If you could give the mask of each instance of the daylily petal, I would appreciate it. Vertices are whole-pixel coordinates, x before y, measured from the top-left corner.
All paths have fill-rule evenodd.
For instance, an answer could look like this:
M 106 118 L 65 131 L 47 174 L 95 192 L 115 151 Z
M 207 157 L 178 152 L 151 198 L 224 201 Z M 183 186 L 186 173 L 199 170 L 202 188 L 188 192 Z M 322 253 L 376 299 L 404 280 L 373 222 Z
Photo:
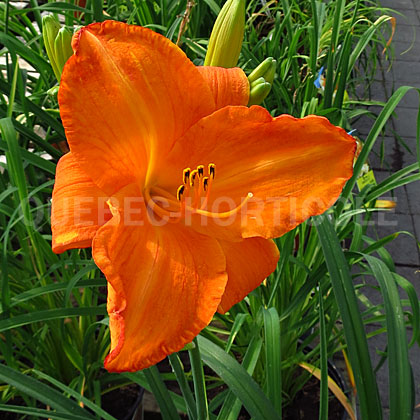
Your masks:
M 197 68 L 208 84 L 213 94 L 214 100 L 216 104 L 216 108 L 219 109 L 229 105 L 247 105 L 249 100 L 249 83 L 247 77 L 241 68 L 226 68 L 206 66 L 197 67 Z
M 323 213 L 337 200 L 345 183 L 351 177 L 354 152 L 356 143 L 345 131 L 330 124 L 326 118 L 315 116 L 297 119 L 285 114 L 274 119 L 264 108 L 255 106 L 250 108 L 242 107 L 226 107 L 201 120 L 178 141 L 166 164 L 167 169 L 159 180 L 159 186 L 169 192 L 176 191 L 176 180 L 171 176 L 186 167 L 194 168 L 198 165 L 216 164 L 215 176 L 209 196 L 207 208 L 213 214 L 230 211 L 241 204 L 246 204 L 224 217 L 207 217 L 195 212 L 185 221 L 198 231 L 216 237 L 229 240 L 258 236 L 269 238 L 281 236 L 311 216 Z M 253 193 L 253 198 L 246 202 L 249 193 Z
M 67 153 L 58 161 L 56 172 L 56 178 L 53 192 L 51 216 L 52 242 L 52 248 L 54 252 L 59 253 L 63 252 L 68 249 L 90 247 L 94 236 L 97 232 L 98 228 L 110 219 L 110 213 L 106 203 L 107 197 L 105 193 L 96 186 L 86 174 L 80 168 L 75 158 L 72 153 Z
M 253 290 L 260 285 L 262 281 L 274 271 L 277 265 L 279 254 L 277 247 L 273 241 L 262 238 L 248 238 L 239 242 L 219 241 L 226 258 L 226 268 L 228 275 L 228 280 L 225 291 L 217 312 L 226 313 L 232 306 L 240 301 Z
M 134 371 L 148 367 L 162 360 L 165 356 L 181 349 L 195 337 L 211 320 L 220 302 L 227 280 L 225 256 L 217 240 L 205 237 L 178 224 L 168 224 L 161 228 L 152 225 L 146 221 L 131 225 L 124 220 L 123 211 L 113 209 L 114 218 L 99 230 L 93 242 L 93 255 L 96 263 L 108 280 L 108 311 L 110 318 L 111 340 L 111 351 L 105 362 L 105 367 L 110 371 Z
M 132 182 L 143 182 L 146 175 L 149 179 L 158 170 L 157 153 L 160 160 L 173 145 L 174 141 L 199 119 L 213 112 L 215 107 L 212 93 L 196 68 L 180 49 L 164 37 L 148 29 L 113 21 L 88 25 L 81 29 L 73 38 L 74 55 L 66 63 L 61 80 L 59 94 L 60 112 L 70 147 L 82 169 L 86 171 L 94 182 L 110 195 Z

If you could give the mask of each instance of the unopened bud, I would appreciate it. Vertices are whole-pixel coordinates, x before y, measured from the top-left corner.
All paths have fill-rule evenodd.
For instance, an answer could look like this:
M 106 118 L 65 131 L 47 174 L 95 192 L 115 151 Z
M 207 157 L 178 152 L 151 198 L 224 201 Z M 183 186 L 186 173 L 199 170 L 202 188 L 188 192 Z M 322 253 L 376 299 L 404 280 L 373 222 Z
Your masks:
M 375 204 L 375 208 L 390 209 L 391 209 L 395 208 L 397 204 L 395 201 L 391 200 L 376 200 Z
M 228 68 L 235 67 L 237 64 L 241 49 L 244 35 L 245 21 L 245 0 L 227 0 L 219 14 L 214 25 L 209 41 L 207 52 L 204 63 L 205 66 L 215 66 Z
M 71 48 L 72 33 L 69 29 L 62 27 L 56 18 L 52 15 L 43 16 L 42 23 L 42 29 L 45 48 L 53 70 L 58 81 L 60 81 L 64 65 L 68 59 L 73 53 L 72 46 Z
M 52 15 L 47 15 L 42 18 L 42 31 L 45 48 L 49 59 L 55 75 L 59 79 L 57 76 L 58 72 L 54 58 L 55 49 L 54 45 L 55 39 L 60 29 L 60 25 L 57 19 Z
M 262 77 L 268 82 L 271 83 L 273 82 L 277 63 L 275 59 L 271 57 L 268 57 L 252 71 L 248 77 L 249 82 L 252 83 L 259 78 Z
M 251 86 L 250 91 L 248 106 L 261 104 L 265 98 L 266 98 L 269 93 L 271 89 L 271 84 L 267 82 L 263 81 L 262 81 L 253 86 Z M 259 81 L 259 79 L 256 80 Z
M 271 57 L 269 57 L 262 62 L 256 69 L 254 69 L 248 77 L 248 79 L 250 86 L 250 94 L 248 106 L 260 104 L 266 98 L 270 91 L 274 80 L 276 68 L 277 65 L 276 60 Z
M 59 31 L 55 40 L 54 47 L 55 45 L 55 55 L 57 66 L 61 74 L 65 64 L 70 56 L 74 53 L 71 46 L 72 37 L 72 33 L 67 27 L 62 27 Z

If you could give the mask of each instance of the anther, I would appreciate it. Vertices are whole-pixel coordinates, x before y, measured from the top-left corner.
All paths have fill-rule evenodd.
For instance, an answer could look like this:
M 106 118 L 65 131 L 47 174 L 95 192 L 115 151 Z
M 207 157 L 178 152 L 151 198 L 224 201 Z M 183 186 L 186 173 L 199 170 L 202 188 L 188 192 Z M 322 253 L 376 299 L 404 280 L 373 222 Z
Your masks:
M 185 184 L 189 184 L 190 180 L 191 170 L 190 168 L 187 168 L 183 170 L 183 183 Z
M 203 188 L 206 193 L 209 183 L 209 177 L 204 177 L 203 180 Z
M 178 201 L 181 201 L 182 197 L 183 194 L 185 189 L 185 185 L 181 185 L 177 190 L 176 196 Z
M 191 171 L 190 176 L 190 185 L 192 188 L 195 184 L 195 181 L 198 174 L 198 171 L 199 170 L 195 169 Z
M 204 167 L 203 165 L 199 165 L 198 167 L 197 165 L 197 169 L 199 177 L 202 177 L 204 174 Z
M 211 163 L 208 166 L 208 172 L 210 177 L 213 178 L 215 177 L 215 166 L 216 168 L 215 164 Z

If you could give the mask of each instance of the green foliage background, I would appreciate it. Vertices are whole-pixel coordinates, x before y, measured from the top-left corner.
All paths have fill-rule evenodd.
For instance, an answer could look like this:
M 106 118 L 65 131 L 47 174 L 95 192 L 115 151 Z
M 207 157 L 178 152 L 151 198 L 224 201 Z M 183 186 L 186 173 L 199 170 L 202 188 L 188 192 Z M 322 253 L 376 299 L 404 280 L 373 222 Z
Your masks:
M 418 162 L 397 172 L 378 185 L 369 185 L 358 193 L 354 187 L 364 165 L 389 118 L 409 87 L 400 88 L 386 104 L 369 100 L 369 84 L 391 31 L 392 19 L 373 1 L 308 1 L 248 1 L 244 44 L 238 65 L 248 74 L 269 55 L 278 61 L 276 80 L 264 106 L 274 115 L 288 113 L 298 117 L 314 114 L 327 116 L 331 122 L 349 130 L 360 115 L 374 116 L 374 124 L 355 166 L 355 172 L 338 202 L 327 214 L 307 222 L 277 240 L 281 257 L 276 272 L 259 288 L 225 315 L 216 315 L 213 323 L 204 330 L 188 352 L 193 368 L 186 372 L 178 354 L 168 357 L 174 373 L 162 375 L 156 367 L 132 374 L 108 374 L 101 366 L 110 346 L 106 308 L 106 280 L 92 262 L 89 250 L 72 250 L 59 255 L 52 254 L 49 212 L 56 162 L 66 149 L 65 136 L 54 91 L 57 82 L 46 55 L 40 30 L 42 14 L 53 13 L 71 28 L 110 18 L 148 27 L 175 41 L 188 2 L 176 0 L 108 0 L 87 0 L 85 8 L 71 2 L 40 2 L 33 0 L 22 10 L 9 1 L 0 3 L 0 94 L 0 163 L 0 268 L 1 272 L 0 321 L 0 410 L 25 418 L 82 419 L 94 418 L 115 419 L 101 407 L 107 392 L 134 382 L 153 392 L 165 418 L 179 418 L 177 409 L 193 418 L 236 419 L 242 406 L 256 419 L 278 419 L 311 375 L 300 370 L 299 363 L 306 362 L 321 368 L 320 419 L 328 419 L 327 359 L 344 350 L 354 375 L 362 419 L 381 419 L 382 413 L 375 373 L 367 347 L 369 337 L 386 333 L 389 344 L 382 358 L 389 361 L 391 419 L 411 419 L 414 395 L 408 349 L 419 344 L 420 306 L 413 284 L 396 273 L 394 262 L 384 246 L 401 233 L 374 240 L 367 232 L 367 223 L 378 209 L 374 207 L 375 200 L 391 190 L 420 179 L 420 153 L 417 149 Z M 196 65 L 202 65 L 210 32 L 222 2 L 218 0 L 196 0 L 182 39 L 182 48 Z M 365 294 L 375 277 L 383 297 L 383 303 L 374 305 Z M 321 67 L 325 66 L 326 88 L 321 93 L 314 84 Z M 227 387 L 208 403 L 205 390 L 225 383 Z M 177 378 L 183 397 L 167 390 L 164 381 Z M 215 375 L 203 375 L 202 362 L 211 368 Z M 383 109 L 376 117 L 369 109 L 374 105 Z M 374 332 L 365 333 L 368 325 L 375 326 Z M 401 290 L 405 290 L 408 300 L 400 298 Z M 410 337 L 405 327 L 413 329 Z

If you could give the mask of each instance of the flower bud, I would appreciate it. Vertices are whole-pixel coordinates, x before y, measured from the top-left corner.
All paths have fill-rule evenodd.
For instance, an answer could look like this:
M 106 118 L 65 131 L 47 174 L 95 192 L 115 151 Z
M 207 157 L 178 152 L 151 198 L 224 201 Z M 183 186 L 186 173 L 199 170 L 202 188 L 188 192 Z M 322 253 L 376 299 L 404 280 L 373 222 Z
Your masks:
M 60 81 L 62 71 L 65 63 L 73 53 L 71 45 L 72 33 L 69 29 L 62 27 L 57 19 L 52 15 L 43 16 L 42 23 L 42 30 L 45 48 L 53 70 L 58 81 Z
M 60 29 L 60 25 L 57 19 L 52 15 L 47 15 L 42 18 L 42 31 L 45 48 L 52 67 L 55 75 L 59 79 L 57 76 L 58 72 L 54 58 L 55 47 L 54 46 L 55 39 Z
M 204 63 L 205 66 L 215 66 L 228 68 L 235 67 L 237 64 L 243 41 L 245 24 L 245 0 L 227 0 L 219 14 L 214 25 L 209 41 L 207 52 Z
M 276 60 L 271 57 L 269 57 L 262 62 L 256 69 L 254 69 L 248 77 L 248 79 L 250 86 L 250 94 L 248 106 L 260 104 L 267 96 L 271 90 L 272 84 L 274 80 L 276 68 Z
M 271 83 L 273 82 L 276 68 L 276 61 L 273 57 L 268 57 L 252 71 L 248 77 L 249 82 L 251 84 L 256 80 L 262 76 L 267 82 Z
M 260 103 L 266 98 L 269 93 L 271 89 L 271 84 L 267 82 L 262 78 L 261 77 L 262 81 L 261 82 L 258 78 L 256 85 L 251 85 L 250 88 L 250 92 L 248 106 L 261 104 Z
M 62 27 L 59 31 L 56 37 L 54 45 L 55 49 L 55 55 L 56 63 L 61 75 L 63 68 L 68 59 L 73 53 L 71 45 L 72 37 L 72 33 L 67 27 Z

